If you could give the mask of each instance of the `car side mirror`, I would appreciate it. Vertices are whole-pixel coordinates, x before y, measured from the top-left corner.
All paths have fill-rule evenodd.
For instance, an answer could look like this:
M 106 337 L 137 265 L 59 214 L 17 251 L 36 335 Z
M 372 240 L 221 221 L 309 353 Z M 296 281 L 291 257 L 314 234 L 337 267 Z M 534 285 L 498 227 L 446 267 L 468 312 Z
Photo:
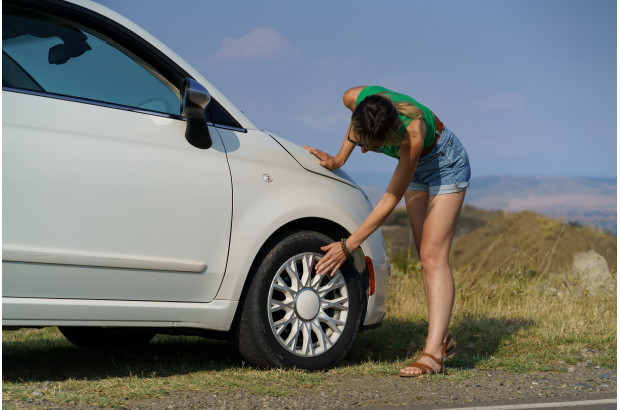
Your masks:
M 187 125 L 185 135 L 188 142 L 193 146 L 202 149 L 209 149 L 212 145 L 212 140 L 209 131 L 205 115 L 205 109 L 211 99 L 209 92 L 198 82 L 190 78 L 186 78 L 184 82 L 181 106 L 181 114 L 187 119 Z

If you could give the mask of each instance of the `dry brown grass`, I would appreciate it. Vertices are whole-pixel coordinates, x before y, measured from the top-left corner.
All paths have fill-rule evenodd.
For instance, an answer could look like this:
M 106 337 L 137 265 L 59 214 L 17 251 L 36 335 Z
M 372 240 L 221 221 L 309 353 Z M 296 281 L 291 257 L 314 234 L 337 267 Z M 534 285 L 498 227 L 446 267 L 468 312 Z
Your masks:
M 523 268 L 541 273 L 562 273 L 570 270 L 573 262 L 573 258 L 577 253 L 593 250 L 605 258 L 614 277 L 617 269 L 617 238 L 595 228 L 575 226 L 562 221 L 546 218 L 532 212 L 524 211 L 519 213 L 503 215 L 495 218 L 484 226 L 456 240 L 453 245 L 451 259 L 453 265 L 463 272 L 482 277 L 498 272 Z

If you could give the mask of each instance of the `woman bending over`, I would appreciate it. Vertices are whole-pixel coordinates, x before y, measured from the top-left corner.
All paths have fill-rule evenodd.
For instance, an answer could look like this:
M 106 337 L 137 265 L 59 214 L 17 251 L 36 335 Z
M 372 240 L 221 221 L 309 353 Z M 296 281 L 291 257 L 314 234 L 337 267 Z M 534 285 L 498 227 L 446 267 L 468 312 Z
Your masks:
M 351 253 L 381 225 L 404 196 L 416 247 L 422 266 L 422 275 L 427 304 L 429 329 L 423 356 L 400 371 L 400 375 L 406 377 L 445 372 L 444 359 L 455 353 L 454 342 L 448 331 L 455 293 L 453 276 L 449 264 L 449 253 L 456 226 L 470 177 L 470 167 L 467 153 L 459 140 L 438 118 L 434 113 L 411 97 L 377 86 L 359 86 L 346 90 L 342 101 L 352 112 L 351 121 L 345 138 L 337 156 L 332 156 L 317 149 L 306 146 L 307 151 L 319 158 L 319 164 L 330 169 L 337 169 L 344 164 L 356 146 L 360 146 L 362 153 L 370 151 L 382 153 L 394 158 L 398 161 L 393 175 L 383 197 L 368 217 L 343 244 Z M 347 259 L 342 243 L 336 242 L 321 248 L 327 253 L 316 265 L 318 274 L 334 274 Z

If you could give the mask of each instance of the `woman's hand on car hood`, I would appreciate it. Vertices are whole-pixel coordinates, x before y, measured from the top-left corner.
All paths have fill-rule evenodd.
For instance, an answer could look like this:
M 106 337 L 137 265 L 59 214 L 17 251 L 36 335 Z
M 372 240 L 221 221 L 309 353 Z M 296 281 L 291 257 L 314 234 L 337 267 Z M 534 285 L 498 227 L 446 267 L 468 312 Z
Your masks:
M 311 147 L 304 145 L 304 148 L 311 154 L 315 156 L 319 159 L 319 165 L 320 165 L 331 170 L 339 169 L 343 165 L 336 158 L 327 153 Z

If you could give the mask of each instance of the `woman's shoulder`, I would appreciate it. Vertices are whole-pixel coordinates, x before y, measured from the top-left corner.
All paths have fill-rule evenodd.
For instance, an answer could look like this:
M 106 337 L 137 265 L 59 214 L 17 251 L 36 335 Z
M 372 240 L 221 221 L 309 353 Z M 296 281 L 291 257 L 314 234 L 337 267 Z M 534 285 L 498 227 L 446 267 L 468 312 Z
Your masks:
M 356 86 L 349 89 L 344 93 L 343 98 L 344 105 L 353 110 L 358 103 L 362 100 L 368 96 L 379 93 L 389 91 L 389 90 L 383 87 L 379 86 Z
M 359 95 L 366 86 L 356 86 L 351 88 L 346 91 L 345 92 L 343 96 L 343 101 L 344 105 L 353 111 L 356 105 L 356 102 Z

